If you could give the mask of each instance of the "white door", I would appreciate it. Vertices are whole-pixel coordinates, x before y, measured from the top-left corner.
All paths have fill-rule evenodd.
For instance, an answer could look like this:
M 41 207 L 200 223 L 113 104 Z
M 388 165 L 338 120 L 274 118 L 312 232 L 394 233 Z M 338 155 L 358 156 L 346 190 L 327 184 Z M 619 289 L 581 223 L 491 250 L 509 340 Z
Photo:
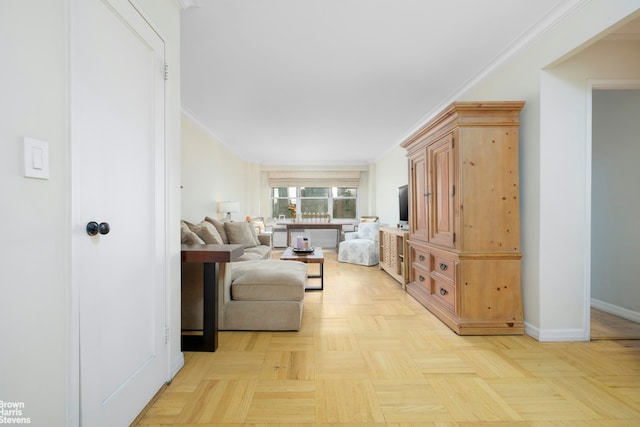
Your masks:
M 145 406 L 162 385 L 166 377 L 168 351 L 165 336 L 166 279 L 164 133 L 164 44 L 127 0 L 77 0 L 72 3 L 72 99 L 72 216 L 74 235 L 72 239 L 73 287 L 78 299 L 80 424 L 86 426 L 127 426 Z M 108 234 L 104 226 L 94 237 L 87 234 L 86 225 L 91 222 L 110 225 Z

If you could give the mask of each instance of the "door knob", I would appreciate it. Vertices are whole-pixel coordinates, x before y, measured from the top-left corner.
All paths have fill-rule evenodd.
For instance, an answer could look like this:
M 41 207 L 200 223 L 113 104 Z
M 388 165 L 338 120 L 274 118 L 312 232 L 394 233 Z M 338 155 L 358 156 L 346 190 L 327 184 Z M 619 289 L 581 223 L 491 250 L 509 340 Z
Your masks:
M 98 229 L 100 234 L 105 235 L 109 233 L 110 231 L 110 226 L 108 223 L 104 222 L 103 222 L 98 225 Z
M 88 235 L 93 236 L 97 235 L 99 231 L 99 226 L 97 222 L 93 221 L 90 222 L 86 224 L 86 231 Z
M 97 235 L 98 233 L 104 235 L 109 233 L 110 231 L 110 226 L 107 222 L 103 222 L 99 224 L 94 221 L 92 221 L 86 224 L 86 231 L 88 235 L 93 236 Z

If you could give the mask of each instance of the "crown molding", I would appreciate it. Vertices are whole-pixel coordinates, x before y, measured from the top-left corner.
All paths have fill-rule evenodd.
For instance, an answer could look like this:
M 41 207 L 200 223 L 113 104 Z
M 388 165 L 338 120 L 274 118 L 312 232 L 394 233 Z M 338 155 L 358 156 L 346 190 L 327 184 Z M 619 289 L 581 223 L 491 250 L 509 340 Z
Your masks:
M 592 0 L 568 0 L 559 7 L 555 9 L 533 26 L 525 30 L 519 38 L 515 40 L 504 50 L 493 58 L 488 61 L 484 68 L 470 78 L 460 86 L 448 97 L 444 99 L 430 111 L 427 115 L 423 116 L 406 136 L 396 143 L 400 145 L 421 129 L 424 125 L 432 120 L 444 109 L 457 100 L 465 93 L 485 79 L 502 66 L 510 62 L 528 49 L 547 33 L 590 2 Z
M 191 7 L 199 7 L 199 0 L 176 0 L 181 10 L 185 10 Z

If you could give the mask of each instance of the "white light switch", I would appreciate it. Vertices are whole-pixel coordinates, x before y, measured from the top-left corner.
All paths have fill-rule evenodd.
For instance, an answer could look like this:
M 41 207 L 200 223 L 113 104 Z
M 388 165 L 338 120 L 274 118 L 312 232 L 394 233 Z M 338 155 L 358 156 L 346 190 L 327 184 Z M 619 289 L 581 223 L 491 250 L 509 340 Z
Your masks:
M 43 149 L 40 147 L 32 147 L 32 165 L 33 169 L 40 170 L 44 169 L 43 168 Z
M 27 177 L 43 179 L 49 179 L 49 155 L 48 142 L 28 137 L 24 137 L 24 176 Z

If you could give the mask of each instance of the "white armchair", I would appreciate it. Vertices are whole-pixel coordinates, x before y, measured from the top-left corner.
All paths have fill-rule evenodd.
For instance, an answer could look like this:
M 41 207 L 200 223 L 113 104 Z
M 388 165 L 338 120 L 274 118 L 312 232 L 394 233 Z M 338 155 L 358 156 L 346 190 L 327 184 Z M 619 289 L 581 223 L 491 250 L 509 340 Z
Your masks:
M 338 257 L 338 261 L 367 266 L 372 266 L 379 263 L 379 222 L 363 222 L 358 225 L 358 231 L 344 233 L 345 240 L 339 243 Z

